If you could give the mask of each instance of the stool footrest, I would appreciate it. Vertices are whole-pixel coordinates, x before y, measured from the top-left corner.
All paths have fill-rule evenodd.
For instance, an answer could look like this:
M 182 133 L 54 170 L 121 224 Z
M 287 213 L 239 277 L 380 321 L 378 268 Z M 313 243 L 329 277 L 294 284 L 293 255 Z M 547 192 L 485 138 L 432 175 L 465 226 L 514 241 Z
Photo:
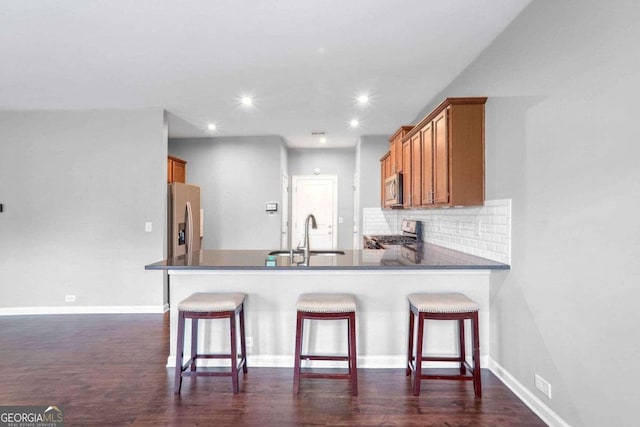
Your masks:
M 473 381 L 474 377 L 470 375 L 449 375 L 429 374 L 423 374 L 418 377 L 421 379 L 430 379 L 453 380 L 466 380 Z
M 431 361 L 452 362 L 461 362 L 464 360 L 459 356 L 444 357 L 440 356 L 424 356 L 420 359 L 423 361 Z
M 189 368 L 191 364 L 199 359 L 231 359 L 231 355 L 206 354 L 208 355 L 197 355 L 196 357 L 192 357 L 188 360 L 182 365 L 182 370 Z M 243 355 L 238 355 L 239 363 L 236 365 L 239 367 L 245 365 L 246 360 Z M 225 366 L 221 366 L 219 367 L 225 368 Z M 230 368 L 227 365 L 226 368 Z
M 299 374 L 300 378 L 311 378 L 334 379 L 351 379 L 352 375 L 349 373 L 339 374 L 341 373 L 330 373 L 310 372 L 302 372 Z
M 233 373 L 229 371 L 230 372 L 221 372 L 199 371 L 186 371 L 182 373 L 183 378 L 184 377 L 196 377 L 200 376 L 209 377 L 228 377 L 233 375 Z
M 341 356 L 319 355 L 302 355 L 301 354 L 300 359 L 305 360 L 314 360 L 335 361 L 349 361 L 349 357 L 347 356 Z
M 233 355 L 229 354 L 199 354 L 194 358 L 199 359 L 231 359 Z M 237 356 L 238 358 L 242 358 L 243 356 L 239 354 Z

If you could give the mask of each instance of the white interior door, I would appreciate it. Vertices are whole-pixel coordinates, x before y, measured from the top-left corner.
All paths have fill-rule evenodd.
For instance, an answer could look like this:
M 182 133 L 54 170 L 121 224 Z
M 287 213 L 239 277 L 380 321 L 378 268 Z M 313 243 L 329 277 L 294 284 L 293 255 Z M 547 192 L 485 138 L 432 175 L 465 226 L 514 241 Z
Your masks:
M 317 229 L 310 228 L 310 249 L 315 250 L 336 250 L 337 244 L 337 176 L 333 175 L 324 176 L 292 176 L 292 246 L 296 246 L 304 241 L 304 227 L 307 216 L 313 213 L 317 223 Z
M 289 249 L 289 184 L 289 176 L 283 173 L 281 177 L 282 181 L 282 195 L 281 218 L 281 249 Z

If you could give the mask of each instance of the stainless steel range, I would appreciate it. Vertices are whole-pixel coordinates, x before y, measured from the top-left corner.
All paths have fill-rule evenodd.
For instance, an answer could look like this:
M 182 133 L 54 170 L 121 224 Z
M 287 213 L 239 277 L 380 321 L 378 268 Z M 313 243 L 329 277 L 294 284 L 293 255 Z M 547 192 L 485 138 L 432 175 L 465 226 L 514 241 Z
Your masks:
M 402 234 L 398 235 L 367 235 L 363 236 L 363 245 L 365 249 L 385 249 L 390 246 L 405 245 L 413 245 L 422 243 L 423 239 L 422 228 L 422 224 L 420 221 L 404 219 L 401 224 L 401 228 Z

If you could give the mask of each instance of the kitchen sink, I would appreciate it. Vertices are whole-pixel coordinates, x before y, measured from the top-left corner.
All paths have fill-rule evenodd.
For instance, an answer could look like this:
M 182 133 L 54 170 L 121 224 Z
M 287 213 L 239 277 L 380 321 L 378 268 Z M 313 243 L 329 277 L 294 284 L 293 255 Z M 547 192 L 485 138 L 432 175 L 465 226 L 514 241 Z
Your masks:
M 345 255 L 345 251 L 333 250 L 311 250 L 310 255 L 326 256 L 330 256 Z M 290 256 L 292 253 L 291 251 L 283 250 L 275 250 L 268 253 L 268 255 L 275 256 Z M 300 256 L 304 255 L 304 251 L 300 250 L 293 250 L 293 256 Z

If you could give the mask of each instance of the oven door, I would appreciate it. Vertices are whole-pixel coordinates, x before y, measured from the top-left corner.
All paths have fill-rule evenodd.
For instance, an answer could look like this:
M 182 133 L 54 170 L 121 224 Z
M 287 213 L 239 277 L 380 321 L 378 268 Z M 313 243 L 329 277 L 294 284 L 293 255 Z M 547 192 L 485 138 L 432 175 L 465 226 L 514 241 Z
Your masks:
M 403 194 L 402 185 L 402 173 L 396 173 L 385 179 L 384 188 L 384 203 L 385 207 L 395 207 L 402 206 L 402 192 Z

